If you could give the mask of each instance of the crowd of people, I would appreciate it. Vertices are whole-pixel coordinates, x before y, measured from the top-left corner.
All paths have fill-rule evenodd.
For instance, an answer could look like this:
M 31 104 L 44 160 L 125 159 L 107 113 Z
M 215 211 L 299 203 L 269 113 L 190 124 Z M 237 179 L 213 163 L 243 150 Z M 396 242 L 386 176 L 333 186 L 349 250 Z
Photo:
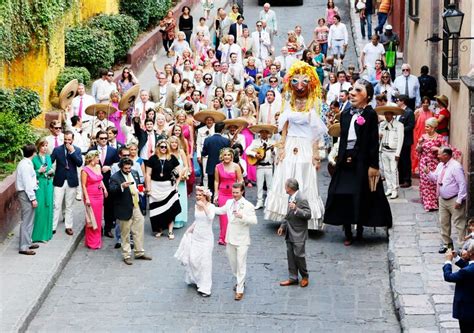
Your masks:
M 158 239 L 165 233 L 170 240 L 175 239 L 174 230 L 188 225 L 188 219 L 193 220 L 183 237 L 176 256 L 186 267 L 186 282 L 195 283 L 203 297 L 211 294 L 212 250 L 214 245 L 212 225 L 215 214 L 220 217 L 218 244 L 226 247 L 236 284 L 236 300 L 243 299 L 247 250 L 250 244 L 249 225 L 257 223 L 254 209 L 264 209 L 265 219 L 282 223 L 277 234 L 286 232 L 289 278 L 282 286 L 298 284 L 298 271 L 301 277 L 300 287 L 309 285 L 304 245 L 308 229 L 322 230 L 323 223 L 344 226 L 346 247 L 353 243 L 352 228 L 356 225 L 358 239 L 363 238 L 363 226 L 391 228 L 392 222 L 389 201 L 398 198 L 400 188 L 411 187 L 413 177 L 420 177 L 420 198 L 426 211 L 439 210 L 443 253 L 454 248 L 451 236 L 451 222 L 455 224 L 458 234 L 457 247 L 463 247 L 466 227 L 465 211 L 466 185 L 458 151 L 449 145 L 449 102 L 446 96 L 437 94 L 436 82 L 425 65 L 417 78 L 408 64 L 403 64 L 397 77 L 393 55 L 399 43 L 398 36 L 386 21 L 391 1 L 379 1 L 377 28 L 372 31 L 371 15 L 376 12 L 372 1 L 356 1 L 356 8 L 369 41 L 362 50 L 359 64 L 347 64 L 344 56 L 350 43 L 348 32 L 337 7 L 329 0 L 325 17 L 318 18 L 310 43 L 305 43 L 300 25 L 288 32 L 287 43 L 279 50 L 275 50 L 274 40 L 279 31 L 276 13 L 266 3 L 253 27 L 246 24 L 241 8 L 234 3 L 229 13 L 218 7 L 212 31 L 207 23 L 213 10 L 213 1 L 202 1 L 206 14 L 195 27 L 190 7 L 185 7 L 177 23 L 171 10 L 160 23 L 168 63 L 160 64 L 153 58 L 157 82 L 149 91 L 139 88 L 139 81 L 130 68 L 124 68 L 121 77 L 115 83 L 113 70 L 101 70 L 99 79 L 93 83 L 91 94 L 79 83 L 76 96 L 66 111 L 66 122 L 52 121 L 49 128 L 52 134 L 24 147 L 24 160 L 18 165 L 17 182 L 23 217 L 20 245 L 20 254 L 34 255 L 39 242 L 50 241 L 64 218 L 66 235 L 73 235 L 73 204 L 81 199 L 85 206 L 85 246 L 100 250 L 103 236 L 115 238 L 116 248 L 121 248 L 124 262 L 131 266 L 133 249 L 135 259 L 152 260 L 143 250 L 144 216 L 148 211 L 153 235 Z M 325 158 L 332 176 L 327 202 L 323 202 L 318 189 L 318 172 Z M 257 186 L 257 201 L 253 204 L 244 198 L 245 188 Z M 188 198 L 196 190 L 195 216 L 189 216 Z

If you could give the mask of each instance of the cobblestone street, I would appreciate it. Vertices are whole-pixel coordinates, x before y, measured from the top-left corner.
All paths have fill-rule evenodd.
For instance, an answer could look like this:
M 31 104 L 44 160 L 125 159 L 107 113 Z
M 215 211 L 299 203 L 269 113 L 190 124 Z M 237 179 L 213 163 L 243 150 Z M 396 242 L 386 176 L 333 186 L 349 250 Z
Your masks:
M 131 267 L 125 266 L 121 260 L 120 251 L 113 249 L 114 241 L 106 238 L 104 248 L 99 251 L 91 251 L 80 245 L 30 326 L 30 331 L 153 331 L 184 332 L 220 331 L 303 332 L 315 331 L 336 332 L 346 331 L 355 332 L 399 332 L 400 328 L 393 308 L 388 276 L 387 244 L 384 230 L 367 230 L 365 244 L 357 244 L 349 248 L 342 246 L 343 234 L 339 228 L 327 227 L 325 233 L 313 232 L 307 244 L 308 267 L 310 271 L 310 284 L 308 288 L 293 287 L 285 288 L 279 286 L 278 281 L 287 278 L 286 251 L 284 240 L 276 235 L 277 224 L 262 220 L 263 210 L 258 210 L 259 223 L 251 232 L 253 243 L 249 250 L 245 299 L 239 303 L 233 300 L 233 280 L 224 247 L 216 245 L 214 253 L 213 293 L 210 298 L 204 299 L 198 295 L 193 287 L 189 287 L 183 282 L 184 270 L 173 257 L 184 229 L 178 230 L 176 240 L 170 241 L 164 237 L 158 240 L 153 237 L 147 221 L 145 243 L 147 252 L 153 256 L 153 262 L 137 262 Z M 326 188 L 330 179 L 322 172 L 320 188 Z M 256 193 L 253 188 L 247 196 L 252 202 Z M 214 234 L 218 234 L 218 224 L 215 223 Z

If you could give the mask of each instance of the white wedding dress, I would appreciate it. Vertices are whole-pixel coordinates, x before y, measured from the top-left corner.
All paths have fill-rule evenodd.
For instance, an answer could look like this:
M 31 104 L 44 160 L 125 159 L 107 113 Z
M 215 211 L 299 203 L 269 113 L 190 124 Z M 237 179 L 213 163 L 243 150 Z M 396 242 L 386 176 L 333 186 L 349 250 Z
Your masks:
M 212 224 L 215 214 L 215 206 L 209 203 L 208 208 L 208 214 L 195 208 L 195 221 L 190 228 L 194 228 L 192 232 L 187 232 L 184 234 L 177 251 L 174 256 L 184 265 L 186 270 L 185 281 L 188 284 L 196 284 L 199 292 L 211 295 L 212 281 L 212 255 L 214 244 L 214 237 L 212 229 Z
M 312 214 L 311 218 L 308 222 L 308 228 L 314 230 L 321 230 L 323 225 L 322 220 L 324 213 L 324 205 L 319 193 L 318 187 L 317 172 L 312 160 L 313 154 L 313 143 L 323 139 L 323 135 L 327 133 L 327 129 L 314 108 L 307 112 L 300 112 L 292 111 L 288 103 L 281 115 L 278 121 L 280 132 L 283 128 L 286 121 L 288 121 L 288 128 L 285 146 L 285 158 L 276 166 L 273 177 L 272 187 L 268 190 L 265 206 L 265 219 L 279 222 L 283 221 L 287 213 L 288 201 L 288 196 L 285 190 L 285 183 L 288 178 L 295 178 L 299 184 L 299 191 L 307 198 Z

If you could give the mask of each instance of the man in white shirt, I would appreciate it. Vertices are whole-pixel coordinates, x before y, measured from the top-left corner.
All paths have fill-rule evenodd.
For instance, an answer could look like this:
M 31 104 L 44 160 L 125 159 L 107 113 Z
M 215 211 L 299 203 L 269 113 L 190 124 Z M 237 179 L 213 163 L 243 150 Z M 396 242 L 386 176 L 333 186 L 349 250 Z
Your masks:
M 276 100 L 276 94 L 273 90 L 269 90 L 266 94 L 265 104 L 260 105 L 258 119 L 258 124 L 267 124 L 276 125 L 275 114 L 280 111 L 281 105 L 281 99 L 279 103 Z
M 411 110 L 416 110 L 417 106 L 421 105 L 420 89 L 420 85 L 417 77 L 411 74 L 411 69 L 410 65 L 405 63 L 401 66 L 402 75 L 398 76 L 393 83 L 393 86 L 398 95 L 404 95 L 408 96 L 408 100 L 407 105 Z
M 92 117 L 86 114 L 85 111 L 87 108 L 89 106 L 96 103 L 96 102 L 93 96 L 86 94 L 84 83 L 79 83 L 77 91 L 77 96 L 73 98 L 70 109 L 69 119 L 74 116 L 78 116 L 81 120 L 83 125 L 87 125 L 92 119 Z
M 337 59 L 343 59 L 347 48 L 348 42 L 348 32 L 345 24 L 341 23 L 341 19 L 339 15 L 334 15 L 335 24 L 331 25 L 328 36 L 328 47 L 331 51 L 333 56 Z
M 239 45 L 235 43 L 235 39 L 233 35 L 228 35 L 227 39 L 228 43 L 227 44 L 223 46 L 222 50 L 221 59 L 221 63 L 228 63 L 232 62 L 230 60 L 231 54 L 235 53 L 237 56 L 237 62 L 241 64 L 242 62 L 242 53 L 241 49 Z
M 400 115 L 403 111 L 396 106 L 391 105 L 387 105 L 376 108 L 377 114 L 384 115 L 385 120 L 380 123 L 379 129 L 381 160 L 383 168 L 387 186 L 386 196 L 390 196 L 390 199 L 394 199 L 398 197 L 399 178 L 398 175 L 398 163 L 403 144 L 404 134 L 404 125 L 395 118 L 395 114 Z
M 278 32 L 278 26 L 277 19 L 276 15 L 274 11 L 270 9 L 270 5 L 269 3 L 265 3 L 263 7 L 263 10 L 260 11 L 259 16 L 259 21 L 262 21 L 266 22 L 266 31 L 268 32 L 271 39 L 271 44 L 273 44 L 274 35 L 275 36 L 276 36 Z
M 257 21 L 256 25 L 257 31 L 252 32 L 252 38 L 254 43 L 253 46 L 253 50 L 254 56 L 260 60 L 263 64 L 265 59 L 269 57 L 269 51 L 271 47 L 271 42 L 269 33 L 263 30 L 263 25 L 262 21 Z
M 230 57 L 231 61 L 229 64 L 229 71 L 230 73 L 233 78 L 236 89 L 239 89 L 244 86 L 244 72 L 245 74 L 244 68 L 241 63 L 238 62 L 238 58 L 236 53 L 232 53 Z
M 202 158 L 202 151 L 205 139 L 210 136 L 214 135 L 215 132 L 214 127 L 214 118 L 210 116 L 205 118 L 205 126 L 201 127 L 197 130 L 196 146 L 196 150 L 198 163 L 202 165 L 201 170 L 203 170 L 201 180 L 201 185 L 208 187 L 208 178 L 207 173 L 203 171 L 206 170 L 207 162 L 207 156 Z
M 58 120 L 52 120 L 50 124 L 49 129 L 51 133 L 51 134 L 46 137 L 46 139 L 48 143 L 48 154 L 51 155 L 52 151 L 57 147 L 63 144 L 64 140 L 64 136 L 62 132 L 62 126 L 60 121 Z
M 92 128 L 91 127 L 92 133 L 91 138 L 95 138 L 98 132 L 102 130 L 103 131 L 105 131 L 109 126 L 113 126 L 115 124 L 113 123 L 107 119 L 107 113 L 103 110 L 99 110 L 97 111 L 96 112 L 96 116 L 94 119 L 93 123 Z
M 335 100 L 338 100 L 340 93 L 344 90 L 349 91 L 351 87 L 350 83 L 346 81 L 346 74 L 344 71 L 340 71 L 338 72 L 337 73 L 337 78 L 338 82 L 337 82 L 331 86 L 329 90 L 327 95 L 327 99 L 328 103 L 330 103 Z
M 140 99 L 135 102 L 135 106 L 134 117 L 136 116 L 140 117 L 141 123 L 143 124 L 146 118 L 146 114 L 149 109 L 154 109 L 155 107 L 155 103 L 150 101 L 149 100 L 149 92 L 143 89 L 140 92 Z
M 32 244 L 32 237 L 35 215 L 35 210 L 38 205 L 36 198 L 36 191 L 38 187 L 36 173 L 32 161 L 33 158 L 36 154 L 36 148 L 34 144 L 27 144 L 22 148 L 24 157 L 18 164 L 16 172 L 16 191 L 17 191 L 21 209 L 21 217 L 20 232 L 19 253 L 25 255 L 35 255 L 35 251 L 33 249 L 39 248 L 38 244 Z M 43 172 L 47 169 L 43 167 L 38 172 Z
M 202 92 L 202 102 L 208 106 L 211 100 L 214 95 L 216 87 L 213 84 L 213 77 L 211 73 L 207 73 L 203 75 L 204 86 L 201 92 Z
M 113 80 L 114 74 L 112 70 L 109 70 L 108 72 L 105 80 L 101 79 L 97 84 L 97 95 L 96 99 L 98 103 L 108 103 L 110 99 L 110 95 L 113 91 L 117 91 L 117 87 L 115 83 Z
M 196 90 L 202 91 L 205 85 L 204 81 L 203 80 L 203 74 L 202 70 L 198 69 L 197 68 L 194 72 L 193 81 L 192 81 Z
M 304 38 L 302 34 L 302 29 L 300 25 L 296 25 L 294 31 L 295 33 L 297 38 L 297 42 L 299 46 L 299 48 L 295 54 L 295 56 L 299 59 L 301 59 L 303 52 L 306 48 L 306 46 Z
M 278 61 L 281 65 L 281 69 L 280 69 L 283 74 L 283 75 L 288 71 L 291 66 L 297 59 L 288 53 L 288 48 L 285 46 L 281 48 L 281 55 L 275 58 L 275 62 Z
M 201 99 L 202 95 L 200 91 L 198 90 L 194 90 L 191 95 L 191 101 L 188 101 L 186 95 L 179 98 L 178 99 L 175 104 L 180 108 L 184 108 L 186 104 L 191 104 L 193 110 L 193 114 L 195 114 L 199 112 L 199 111 L 206 110 L 208 105 L 201 103 Z
M 99 103 L 97 92 L 99 84 L 101 84 L 102 81 L 106 81 L 107 79 L 108 70 L 103 68 L 99 70 L 99 74 L 100 78 L 93 82 L 92 87 L 92 95 L 95 100 L 96 103 Z
M 257 191 L 257 203 L 255 209 L 259 209 L 263 208 L 264 201 L 263 200 L 263 188 L 265 182 L 267 188 L 271 188 L 272 184 L 274 155 L 273 148 L 275 142 L 270 136 L 278 130 L 276 126 L 258 124 L 251 127 L 250 130 L 254 133 L 259 134 L 259 138 L 254 140 L 246 150 L 247 156 L 257 157 L 258 161 L 256 165 Z M 264 153 L 263 154 L 258 150 L 263 148 Z
M 385 50 L 383 46 L 379 41 L 379 36 L 376 34 L 374 34 L 371 39 L 371 42 L 366 44 L 363 49 L 360 58 L 361 67 L 363 70 L 367 70 L 367 73 L 370 77 L 375 68 L 375 64 L 376 60 L 380 60 L 384 63 L 385 57 L 384 58 Z
M 246 266 L 248 249 L 251 242 L 249 230 L 250 225 L 258 224 L 254 206 L 242 196 L 245 188 L 243 183 L 235 183 L 232 187 L 232 193 L 233 199 L 229 199 L 224 206 L 216 208 L 215 213 L 221 215 L 227 214 L 228 220 L 228 224 L 226 234 L 226 250 L 232 272 L 236 279 L 235 294 L 235 301 L 243 300 L 246 274 Z

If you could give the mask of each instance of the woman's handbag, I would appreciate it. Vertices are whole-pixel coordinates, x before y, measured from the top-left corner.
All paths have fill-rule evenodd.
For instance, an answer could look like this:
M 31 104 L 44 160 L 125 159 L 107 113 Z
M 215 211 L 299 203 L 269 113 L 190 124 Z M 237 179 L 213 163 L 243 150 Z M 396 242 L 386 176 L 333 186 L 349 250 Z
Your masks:
M 86 206 L 86 222 L 91 225 L 91 226 L 93 230 L 97 230 L 98 227 L 97 224 L 94 213 L 92 210 L 91 206 L 87 205 Z

